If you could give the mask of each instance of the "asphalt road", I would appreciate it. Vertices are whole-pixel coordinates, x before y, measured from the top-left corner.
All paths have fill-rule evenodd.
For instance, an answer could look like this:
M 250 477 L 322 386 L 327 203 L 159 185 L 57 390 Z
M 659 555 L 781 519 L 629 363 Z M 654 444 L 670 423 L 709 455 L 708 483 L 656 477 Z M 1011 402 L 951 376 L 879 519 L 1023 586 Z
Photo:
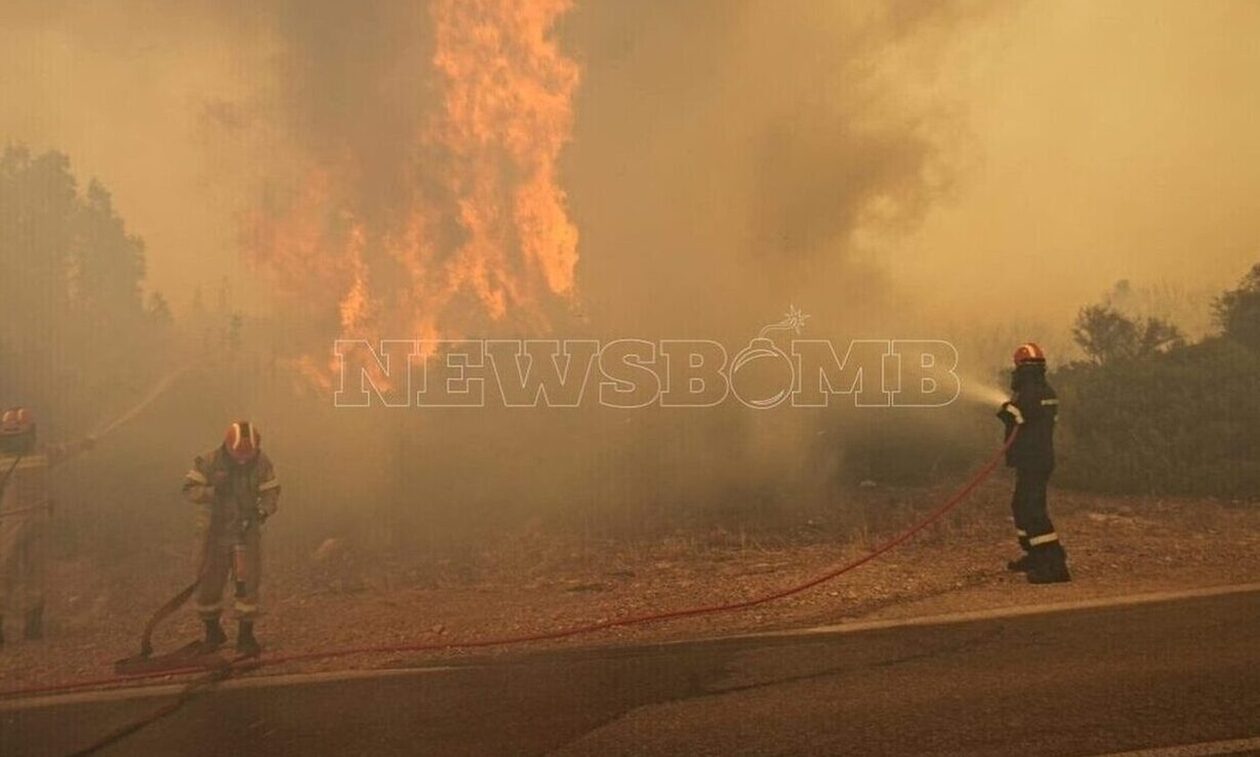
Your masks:
M 460 663 L 457 667 L 373 678 L 243 686 L 209 691 L 102 753 L 139 755 L 442 754 L 962 754 L 1081 755 L 1244 739 L 1260 750 L 1260 593 L 1252 592 L 1178 601 L 847 633 L 722 640 L 631 648 L 520 653 Z M 70 753 L 171 700 L 151 696 L 0 710 L 0 752 L 7 757 Z

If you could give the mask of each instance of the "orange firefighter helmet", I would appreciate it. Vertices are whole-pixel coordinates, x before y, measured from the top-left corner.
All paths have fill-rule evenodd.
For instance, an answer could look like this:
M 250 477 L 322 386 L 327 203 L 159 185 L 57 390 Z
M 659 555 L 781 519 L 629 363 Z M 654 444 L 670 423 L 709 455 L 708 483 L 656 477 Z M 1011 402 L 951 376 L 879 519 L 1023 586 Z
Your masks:
M 261 437 L 255 425 L 245 420 L 239 420 L 229 426 L 225 435 L 224 448 L 231 458 L 238 463 L 246 463 L 253 460 L 257 455 L 260 448 Z
M 0 435 L 9 436 L 21 435 L 34 428 L 35 421 L 33 413 L 25 407 L 13 407 L 5 410 L 0 417 Z
M 1013 360 L 1015 365 L 1019 365 L 1031 363 L 1044 363 L 1046 360 L 1045 354 L 1040 346 L 1033 342 L 1029 342 L 1021 345 L 1016 349 L 1013 355 Z

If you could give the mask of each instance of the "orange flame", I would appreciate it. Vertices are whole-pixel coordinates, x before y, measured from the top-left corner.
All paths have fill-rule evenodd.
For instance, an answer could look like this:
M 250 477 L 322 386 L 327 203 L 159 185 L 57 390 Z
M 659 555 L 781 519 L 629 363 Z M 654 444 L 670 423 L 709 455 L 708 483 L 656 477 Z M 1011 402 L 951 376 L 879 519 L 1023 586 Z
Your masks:
M 456 337 L 486 321 L 510 321 L 537 329 L 547 327 L 542 307 L 548 299 L 573 297 L 579 234 L 568 213 L 556 166 L 573 128 L 572 102 L 581 76 L 577 65 L 563 54 L 552 35 L 556 22 L 571 9 L 571 0 L 431 0 L 435 48 L 431 61 L 441 102 L 413 137 L 413 144 L 397 146 L 399 154 L 413 161 L 414 182 L 403 213 L 381 214 L 351 196 L 355 157 L 313 169 L 302 187 L 280 213 L 256 213 L 247 221 L 247 255 L 274 281 L 287 306 L 318 332 L 317 352 L 327 356 L 333 336 L 370 339 Z M 309 351 L 298 360 L 308 374 L 317 362 Z
M 458 198 L 460 219 L 469 236 L 459 256 L 467 264 L 456 273 L 457 280 L 471 283 L 493 315 L 499 318 L 509 304 L 528 299 L 529 293 L 518 279 L 503 276 L 505 253 L 513 248 L 513 236 L 525 263 L 543 274 L 544 284 L 554 294 L 571 292 L 577 256 L 577 231 L 565 212 L 565 197 L 556 180 L 556 161 L 573 128 L 571 101 L 579 79 L 577 66 L 563 56 L 548 35 L 557 18 L 571 7 L 569 0 L 437 0 L 433 7 L 437 45 L 433 60 L 445 83 L 444 109 L 430 137 L 452 154 L 460 169 L 449 175 L 451 192 Z

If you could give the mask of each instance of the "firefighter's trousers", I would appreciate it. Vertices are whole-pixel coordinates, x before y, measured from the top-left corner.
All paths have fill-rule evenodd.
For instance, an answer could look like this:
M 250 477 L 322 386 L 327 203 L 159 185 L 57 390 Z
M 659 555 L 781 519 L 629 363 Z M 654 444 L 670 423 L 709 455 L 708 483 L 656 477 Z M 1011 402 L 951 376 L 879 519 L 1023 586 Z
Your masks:
M 1017 468 L 1015 488 L 1011 506 L 1019 543 L 1024 550 L 1031 553 L 1046 553 L 1063 554 L 1057 533 L 1048 513 L 1047 504 L 1047 489 L 1051 471 L 1045 469 Z
M 28 512 L 11 515 L 0 516 L 0 615 L 9 610 L 17 612 L 34 610 L 43 606 L 45 597 L 46 552 L 46 533 L 49 516 L 47 512 Z M 24 601 L 24 607 L 15 606 L 19 594 Z
M 259 614 L 259 592 L 261 581 L 260 529 L 254 524 L 242 533 L 228 535 L 213 533 L 205 541 L 201 576 L 196 595 L 196 604 L 199 615 L 206 620 L 219 618 L 224 606 L 224 591 L 228 586 L 230 576 L 235 614 L 240 620 L 252 620 Z

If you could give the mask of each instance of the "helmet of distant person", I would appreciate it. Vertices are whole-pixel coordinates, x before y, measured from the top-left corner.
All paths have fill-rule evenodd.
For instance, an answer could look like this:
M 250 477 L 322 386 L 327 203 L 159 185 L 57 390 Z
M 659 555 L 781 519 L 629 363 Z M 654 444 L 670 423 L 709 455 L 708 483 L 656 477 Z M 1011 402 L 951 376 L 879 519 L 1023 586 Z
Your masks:
M 0 413 L 0 452 L 15 454 L 28 454 L 33 451 L 35 442 L 35 421 L 33 413 L 29 409 L 22 407 L 11 407 Z
M 22 407 L 13 407 L 5 410 L 0 415 L 0 435 L 7 436 L 14 436 L 24 434 L 34 429 L 35 423 L 34 415 L 29 409 Z
M 255 425 L 245 420 L 239 420 L 232 423 L 226 431 L 223 447 L 232 460 L 239 464 L 251 462 L 257 457 L 260 447 L 261 437 Z

